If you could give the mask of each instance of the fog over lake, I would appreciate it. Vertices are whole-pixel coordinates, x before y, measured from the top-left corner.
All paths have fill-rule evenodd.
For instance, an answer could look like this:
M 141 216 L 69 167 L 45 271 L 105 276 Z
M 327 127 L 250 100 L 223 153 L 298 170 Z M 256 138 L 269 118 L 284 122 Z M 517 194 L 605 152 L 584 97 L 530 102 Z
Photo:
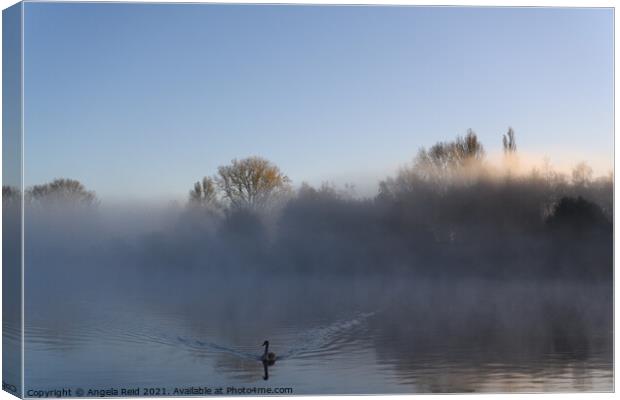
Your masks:
M 289 192 L 273 208 L 222 207 L 205 202 L 208 182 L 198 183 L 188 203 L 151 209 L 136 203 L 112 206 L 42 200 L 30 192 L 25 215 L 25 332 L 26 390 L 51 390 L 63 387 L 105 389 L 131 387 L 164 388 L 169 395 L 188 393 L 172 391 L 196 387 L 238 387 L 292 388 L 295 394 L 578 391 L 610 391 L 613 387 L 612 263 L 611 180 L 587 177 L 587 183 L 552 175 L 497 176 L 479 172 L 433 180 L 404 170 L 382 182 L 377 198 L 357 199 L 344 188 L 302 186 Z M 264 365 L 260 359 L 265 339 L 278 357 L 274 365 Z M 9 322 L 7 332 L 19 332 Z

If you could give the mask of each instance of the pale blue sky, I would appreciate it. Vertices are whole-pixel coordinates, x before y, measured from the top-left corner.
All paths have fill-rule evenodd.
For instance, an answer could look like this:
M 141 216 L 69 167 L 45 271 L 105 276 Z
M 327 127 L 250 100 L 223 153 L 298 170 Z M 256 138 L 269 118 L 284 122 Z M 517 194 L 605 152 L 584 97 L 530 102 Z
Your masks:
M 295 182 L 353 182 L 365 192 L 416 154 L 418 148 L 475 129 L 490 153 L 501 148 L 501 136 L 510 124 L 516 131 L 520 151 L 561 160 L 589 160 L 599 171 L 613 168 L 613 15 L 611 9 L 461 8 L 150 4 L 31 3 L 25 4 L 25 106 L 26 186 L 59 177 L 78 178 L 103 198 L 184 198 L 195 181 L 236 157 L 260 154 L 278 164 Z

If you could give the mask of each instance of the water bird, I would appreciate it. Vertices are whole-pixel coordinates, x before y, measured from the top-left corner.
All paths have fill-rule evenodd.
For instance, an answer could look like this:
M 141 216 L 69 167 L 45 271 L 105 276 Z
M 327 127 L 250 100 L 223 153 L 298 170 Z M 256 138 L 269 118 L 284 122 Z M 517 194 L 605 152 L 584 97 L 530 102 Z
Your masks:
M 276 360 L 276 354 L 273 352 L 269 352 L 269 341 L 265 340 L 263 344 L 265 348 L 264 352 L 261 358 L 261 361 L 270 365 L 274 364 Z

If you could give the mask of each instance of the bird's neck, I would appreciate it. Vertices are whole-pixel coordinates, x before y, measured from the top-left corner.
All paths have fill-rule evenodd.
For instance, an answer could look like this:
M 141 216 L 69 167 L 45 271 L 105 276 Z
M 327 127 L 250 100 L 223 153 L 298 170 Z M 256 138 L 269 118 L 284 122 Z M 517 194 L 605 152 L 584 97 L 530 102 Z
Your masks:
M 268 352 L 269 345 L 267 344 L 266 343 L 265 348 L 264 354 L 266 355 Z

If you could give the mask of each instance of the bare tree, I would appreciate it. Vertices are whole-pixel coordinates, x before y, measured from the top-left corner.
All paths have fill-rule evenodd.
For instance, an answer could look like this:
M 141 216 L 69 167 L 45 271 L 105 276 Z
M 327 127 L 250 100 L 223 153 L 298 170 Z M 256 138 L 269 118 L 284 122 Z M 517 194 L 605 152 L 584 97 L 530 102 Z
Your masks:
M 485 152 L 482 143 L 478 139 L 476 134 L 472 129 L 468 129 L 467 135 L 463 138 L 459 136 L 454 143 L 455 151 L 457 157 L 462 165 L 472 161 L 480 161 L 484 158 Z
M 49 204 L 52 203 L 56 204 L 90 206 L 96 205 L 98 202 L 94 192 L 86 189 L 83 184 L 76 180 L 68 179 L 56 179 L 49 183 L 39 185 L 35 185 L 27 190 L 26 197 L 29 202 L 36 202 Z
M 464 167 L 470 167 L 479 164 L 484 158 L 485 154 L 483 146 L 474 131 L 469 129 L 465 137 L 458 136 L 454 142 L 440 142 L 432 146 L 428 151 L 423 148 L 420 150 L 414 162 L 414 169 L 417 174 L 426 179 L 433 178 L 446 178 L 453 175 L 453 173 Z
M 507 133 L 503 135 L 502 139 L 504 155 L 504 160 L 503 158 L 504 166 L 509 177 L 512 171 L 517 169 L 519 162 L 517 154 L 517 148 L 514 130 L 509 126 Z
M 267 160 L 260 157 L 255 156 L 239 160 L 233 159 L 230 165 L 220 166 L 215 181 L 223 196 L 233 208 L 260 209 L 268 206 L 270 202 L 285 194 L 290 193 L 290 179 L 281 172 L 279 168 Z
M 194 184 L 194 189 L 189 192 L 190 203 L 193 205 L 207 207 L 217 207 L 218 200 L 216 191 L 217 189 L 215 181 L 209 177 L 204 177 L 201 182 L 200 180 Z
M 517 148 L 516 143 L 514 130 L 510 127 L 509 126 L 508 131 L 504 136 L 503 134 L 503 149 L 505 154 L 508 155 L 516 153 Z

